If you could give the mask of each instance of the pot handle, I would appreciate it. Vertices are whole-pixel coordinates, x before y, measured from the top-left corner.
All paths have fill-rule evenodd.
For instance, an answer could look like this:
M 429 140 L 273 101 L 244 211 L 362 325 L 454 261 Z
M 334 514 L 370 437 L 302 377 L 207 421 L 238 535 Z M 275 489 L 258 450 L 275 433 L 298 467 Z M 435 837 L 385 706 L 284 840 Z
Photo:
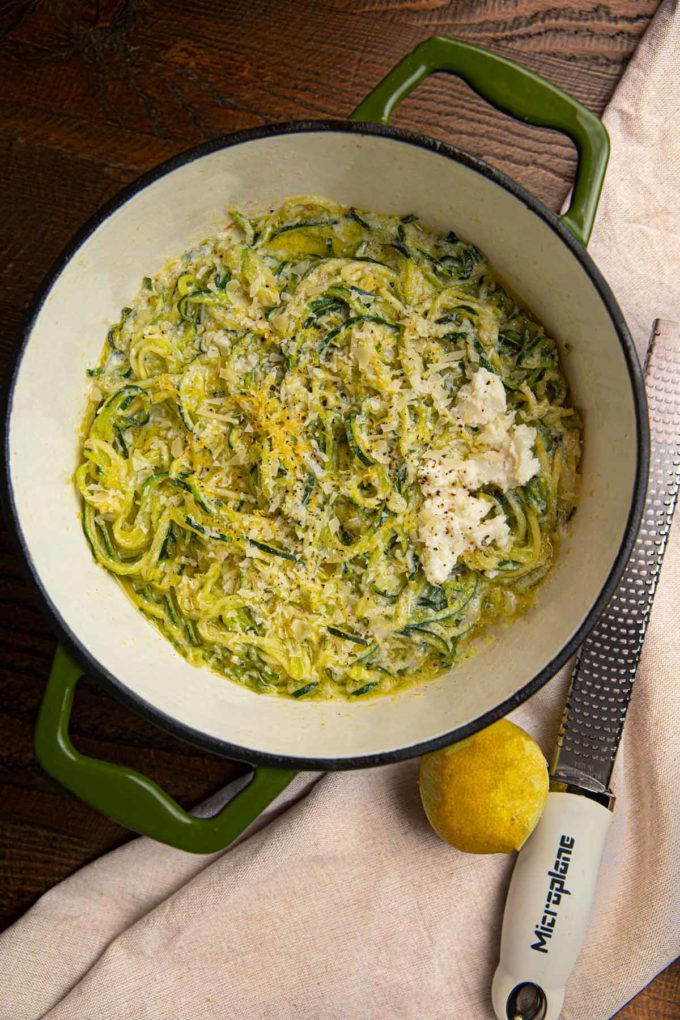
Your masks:
M 578 164 L 570 207 L 560 219 L 585 247 L 591 234 L 609 156 L 609 137 L 600 119 L 579 102 L 546 80 L 508 59 L 453 38 L 433 37 L 423 42 L 401 60 L 350 115 L 352 120 L 387 124 L 395 108 L 419 84 L 433 73 L 444 71 L 457 75 L 487 101 L 501 111 L 527 123 L 557 130 L 567 135 L 574 143 L 578 152 Z
M 73 747 L 68 730 L 76 684 L 84 672 L 62 647 L 58 646 L 39 713 L 35 734 L 35 750 L 40 763 L 47 772 L 78 797 L 97 810 L 130 829 L 181 850 L 197 853 L 212 853 L 226 848 L 291 781 L 296 772 L 257 766 L 250 783 L 213 817 L 199 818 L 188 813 L 153 781 L 134 770 L 83 755 Z

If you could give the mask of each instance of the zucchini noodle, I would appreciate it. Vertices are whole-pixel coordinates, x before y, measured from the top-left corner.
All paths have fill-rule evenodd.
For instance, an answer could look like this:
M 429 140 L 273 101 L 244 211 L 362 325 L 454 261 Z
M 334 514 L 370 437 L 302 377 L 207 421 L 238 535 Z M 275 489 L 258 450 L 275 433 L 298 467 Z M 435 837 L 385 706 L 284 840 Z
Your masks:
M 402 217 L 343 207 L 325 198 L 302 195 L 256 216 L 233 210 L 222 230 L 143 282 L 140 291 L 110 331 L 98 365 L 89 371 L 91 389 L 76 483 L 83 500 L 83 529 L 97 562 L 116 576 L 130 598 L 192 664 L 203 664 L 258 692 L 303 698 L 355 697 L 392 691 L 451 669 L 486 625 L 523 612 L 553 562 L 561 530 L 576 508 L 581 440 L 580 417 L 571 405 L 555 342 L 500 284 L 482 254 L 471 243 L 430 230 L 412 215 Z M 530 436 L 532 477 L 522 485 L 483 484 L 464 496 L 484 519 L 485 537 L 456 553 L 444 579 L 433 582 L 419 521 L 425 504 L 422 459 L 456 447 L 472 458 L 483 444 L 483 429 L 461 417 L 462 399 L 481 370 L 502 381 L 507 429 Z

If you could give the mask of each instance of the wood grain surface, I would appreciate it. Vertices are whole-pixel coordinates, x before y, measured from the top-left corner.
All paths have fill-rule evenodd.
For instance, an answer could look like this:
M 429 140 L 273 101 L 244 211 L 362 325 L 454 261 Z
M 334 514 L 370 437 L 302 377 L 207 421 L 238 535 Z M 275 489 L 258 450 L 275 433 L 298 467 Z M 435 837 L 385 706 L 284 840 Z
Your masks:
M 199 142 L 239 129 L 292 119 L 346 116 L 399 57 L 430 34 L 448 33 L 516 59 L 553 80 L 600 113 L 657 6 L 657 0 L 613 0 L 597 3 L 550 0 L 276 0 L 0 0 L 0 205 L 0 359 L 7 366 L 19 347 L 24 310 L 49 266 L 74 231 L 111 195 L 156 163 Z M 0 534 L 0 924 L 9 924 L 47 888 L 130 835 L 70 796 L 42 772 L 32 754 L 32 729 L 55 643 L 8 533 Z M 400 107 L 396 122 L 454 143 L 493 162 L 557 210 L 568 189 L 575 164 L 570 143 L 550 132 L 517 126 L 484 105 L 458 81 L 435 76 Z M 79 686 L 72 730 L 78 746 L 86 752 L 135 766 L 158 780 L 184 804 L 192 804 L 220 786 L 240 768 L 182 744 L 109 698 L 88 679 Z M 618 1015 L 627 1020 L 669 1020 L 680 1015 L 680 970 L 670 967 Z

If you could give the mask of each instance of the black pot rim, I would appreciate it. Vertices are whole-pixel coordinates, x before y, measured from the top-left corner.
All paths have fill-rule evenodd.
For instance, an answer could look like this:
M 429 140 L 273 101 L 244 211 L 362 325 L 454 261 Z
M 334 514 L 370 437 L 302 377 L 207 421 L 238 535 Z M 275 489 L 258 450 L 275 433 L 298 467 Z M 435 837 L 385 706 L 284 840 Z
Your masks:
M 38 590 L 57 637 L 90 674 L 98 678 L 109 692 L 158 726 L 193 745 L 227 758 L 264 766 L 305 771 L 347 770 L 383 765 L 419 756 L 464 738 L 504 717 L 545 685 L 577 650 L 610 600 L 632 550 L 643 511 L 649 464 L 649 434 L 646 397 L 641 366 L 629 331 L 621 311 L 609 287 L 590 255 L 557 217 L 523 187 L 482 160 L 448 144 L 417 133 L 385 125 L 337 120 L 305 120 L 259 127 L 222 136 L 185 151 L 158 165 L 116 194 L 75 234 L 50 268 L 28 310 L 22 332 L 22 339 L 8 373 L 3 396 L 4 452 L 0 497 L 29 575 Z M 268 137 L 319 132 L 338 132 L 383 137 L 435 152 L 476 171 L 521 200 L 529 210 L 541 218 L 576 257 L 592 281 L 613 323 L 626 361 L 636 412 L 636 471 L 633 496 L 622 541 L 607 578 L 589 613 L 569 641 L 520 690 L 471 722 L 430 739 L 380 753 L 342 758 L 313 758 L 284 755 L 249 749 L 208 735 L 164 713 L 122 683 L 95 659 L 63 619 L 42 583 L 23 533 L 13 493 L 9 460 L 9 428 L 15 385 L 37 316 L 56 280 L 87 238 L 118 209 L 147 186 L 179 168 L 216 151 Z

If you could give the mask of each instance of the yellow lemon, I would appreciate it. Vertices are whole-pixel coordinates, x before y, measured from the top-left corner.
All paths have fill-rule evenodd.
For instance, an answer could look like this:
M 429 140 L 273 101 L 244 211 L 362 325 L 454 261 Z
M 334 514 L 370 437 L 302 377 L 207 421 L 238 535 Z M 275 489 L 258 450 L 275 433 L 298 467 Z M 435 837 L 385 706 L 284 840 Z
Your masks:
M 460 850 L 471 853 L 509 853 L 520 848 L 532 832 L 542 813 L 548 793 L 548 773 L 546 761 L 538 745 L 530 735 L 509 721 L 501 720 L 460 742 L 424 756 L 421 761 L 419 780 L 421 799 L 429 821 L 440 838 Z

